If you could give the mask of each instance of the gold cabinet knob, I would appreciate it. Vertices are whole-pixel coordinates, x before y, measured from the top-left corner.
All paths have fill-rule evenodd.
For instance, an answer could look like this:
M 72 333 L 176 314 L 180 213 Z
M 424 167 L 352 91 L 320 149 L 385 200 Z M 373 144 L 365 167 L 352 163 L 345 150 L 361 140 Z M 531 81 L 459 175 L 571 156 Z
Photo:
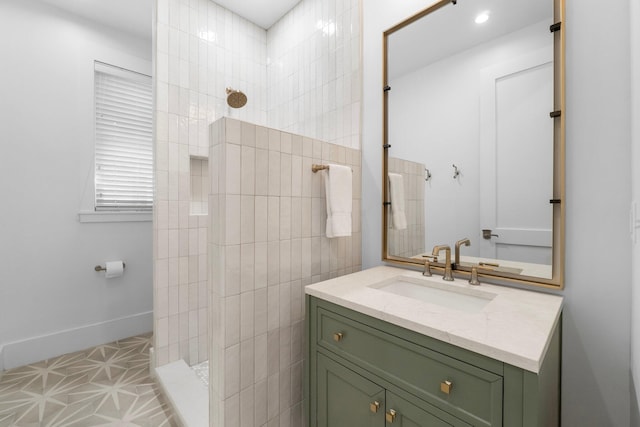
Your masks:
M 389 423 L 393 423 L 396 417 L 396 411 L 392 409 L 389 409 L 386 413 L 386 421 Z
M 343 333 L 339 332 L 337 332 L 333 334 L 333 337 L 334 341 L 339 342 L 343 339 L 344 336 Z
M 441 382 L 440 387 L 441 392 L 445 393 L 446 394 L 450 394 L 450 393 L 452 389 L 453 385 L 451 381 L 446 380 L 446 381 Z
M 381 405 L 380 402 L 376 401 L 375 401 L 371 403 L 370 404 L 370 411 L 374 413 L 378 413 L 377 412 Z

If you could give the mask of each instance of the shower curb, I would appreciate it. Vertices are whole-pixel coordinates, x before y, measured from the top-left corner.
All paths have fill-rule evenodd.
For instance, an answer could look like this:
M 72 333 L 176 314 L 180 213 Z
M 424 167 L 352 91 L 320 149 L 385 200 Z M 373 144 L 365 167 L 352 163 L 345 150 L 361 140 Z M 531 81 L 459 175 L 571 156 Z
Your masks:
M 183 427 L 209 427 L 209 394 L 207 388 L 194 371 L 181 359 L 163 366 L 155 368 L 155 378 L 158 383 L 163 394 L 168 400 L 172 407 L 179 421 Z

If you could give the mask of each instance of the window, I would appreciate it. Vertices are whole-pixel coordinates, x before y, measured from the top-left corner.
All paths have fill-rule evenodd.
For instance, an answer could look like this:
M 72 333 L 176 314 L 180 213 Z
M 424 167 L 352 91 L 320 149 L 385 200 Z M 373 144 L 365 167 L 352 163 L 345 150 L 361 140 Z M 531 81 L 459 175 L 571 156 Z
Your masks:
M 95 211 L 151 211 L 153 204 L 153 141 L 152 137 L 153 121 L 152 86 L 151 77 L 95 61 Z

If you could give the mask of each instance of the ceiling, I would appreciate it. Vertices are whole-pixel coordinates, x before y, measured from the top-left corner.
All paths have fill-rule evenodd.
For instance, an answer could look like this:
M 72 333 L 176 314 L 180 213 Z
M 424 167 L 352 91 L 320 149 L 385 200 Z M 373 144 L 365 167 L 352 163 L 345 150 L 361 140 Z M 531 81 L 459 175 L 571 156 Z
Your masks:
M 39 0 L 83 17 L 146 39 L 151 39 L 152 29 L 152 10 L 153 0 Z
M 388 58 L 389 78 L 397 77 L 421 68 L 437 61 L 530 25 L 546 20 L 552 24 L 553 2 L 536 0 L 461 0 L 455 5 L 449 4 L 392 34 L 389 38 Z M 478 13 L 488 10 L 490 19 L 480 26 L 473 21 Z
M 214 2 L 245 18 L 263 28 L 268 29 L 297 4 L 302 0 L 217 0 Z
M 135 35 L 150 40 L 152 29 L 153 4 L 155 0 L 39 0 L 80 16 Z M 301 0 L 215 0 L 216 3 L 245 18 L 263 28 L 268 29 L 297 4 Z

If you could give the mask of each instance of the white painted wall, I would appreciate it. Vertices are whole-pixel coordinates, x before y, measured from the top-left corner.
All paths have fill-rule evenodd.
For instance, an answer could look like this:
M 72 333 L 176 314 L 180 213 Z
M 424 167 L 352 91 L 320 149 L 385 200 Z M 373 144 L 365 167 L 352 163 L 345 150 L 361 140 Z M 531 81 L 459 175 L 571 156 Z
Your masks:
M 0 51 L 3 55 L 0 70 L 0 213 L 0 349 L 4 344 L 4 359 L 0 358 L 0 367 L 7 368 L 152 330 L 151 222 L 79 223 L 78 212 L 91 208 L 93 181 L 93 61 L 98 60 L 150 73 L 151 50 L 150 41 L 124 36 L 113 30 L 67 14 L 51 6 L 32 0 L 5 0 L 0 3 Z M 126 260 L 126 272 L 122 278 L 107 280 L 92 268 L 114 258 Z
M 565 28 L 567 32 L 567 180 L 566 281 L 563 331 L 562 424 L 566 426 L 629 426 L 630 307 L 631 281 L 628 229 L 628 210 L 630 194 L 629 31 L 629 3 L 619 1 L 603 4 L 594 0 L 567 1 L 567 16 Z M 429 1 L 410 0 L 391 6 L 382 0 L 369 0 L 364 3 L 363 156 L 363 269 L 380 264 L 381 215 L 382 67 L 382 31 L 429 4 Z M 607 252 L 608 263 L 593 263 L 601 251 Z M 604 27 L 608 31 L 595 31 Z
M 629 27 L 629 4 L 623 1 L 607 2 L 606 7 L 594 0 L 567 3 L 567 115 L 567 180 L 566 281 L 563 333 L 563 425 L 601 425 L 624 426 L 629 424 L 629 393 L 630 289 L 631 279 L 628 217 L 630 196 Z M 600 247 L 609 250 L 607 263 L 593 263 L 594 251 L 598 252 Z M 609 28 L 607 32 L 593 31 L 596 27 Z M 606 201 L 597 196 L 607 194 Z
M 630 49 L 631 55 L 631 114 L 632 120 L 631 125 L 632 157 L 632 199 L 636 204 L 640 203 L 640 3 L 636 0 L 630 0 L 630 19 L 631 41 Z M 638 398 L 637 390 L 640 385 L 640 245 L 640 236 L 638 236 L 632 252 L 632 313 L 631 334 L 632 356 L 631 367 L 633 384 L 636 391 L 634 398 Z M 640 425 L 640 415 L 638 411 L 640 401 L 632 402 L 632 420 Z M 635 231 L 640 232 L 640 228 Z

